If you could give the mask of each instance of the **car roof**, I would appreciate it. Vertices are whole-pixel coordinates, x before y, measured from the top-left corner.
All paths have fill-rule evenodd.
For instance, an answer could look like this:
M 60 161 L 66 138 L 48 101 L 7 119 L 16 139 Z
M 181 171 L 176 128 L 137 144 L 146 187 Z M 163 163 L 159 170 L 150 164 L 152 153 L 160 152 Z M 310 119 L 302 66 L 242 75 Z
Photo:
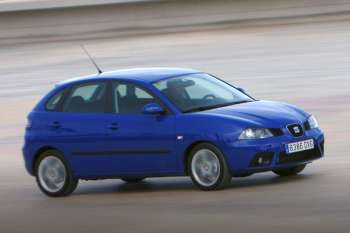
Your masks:
M 104 79 L 119 80 L 125 80 L 138 81 L 150 83 L 169 78 L 188 74 L 199 73 L 199 71 L 193 69 L 181 68 L 136 68 L 134 69 L 125 69 L 108 72 L 104 72 L 100 74 L 85 76 L 71 79 L 60 82 L 58 85 L 67 84 L 84 81 L 91 81 Z

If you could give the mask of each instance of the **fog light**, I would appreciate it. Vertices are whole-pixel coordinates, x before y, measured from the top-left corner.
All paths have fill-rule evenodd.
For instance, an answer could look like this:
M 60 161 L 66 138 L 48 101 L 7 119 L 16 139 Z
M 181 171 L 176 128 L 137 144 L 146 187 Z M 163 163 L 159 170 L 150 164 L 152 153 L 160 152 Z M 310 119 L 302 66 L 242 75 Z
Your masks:
M 261 152 L 263 153 L 258 153 L 256 154 L 251 162 L 250 166 L 254 167 L 265 166 L 269 166 L 271 164 L 273 157 L 274 153 L 272 152 Z

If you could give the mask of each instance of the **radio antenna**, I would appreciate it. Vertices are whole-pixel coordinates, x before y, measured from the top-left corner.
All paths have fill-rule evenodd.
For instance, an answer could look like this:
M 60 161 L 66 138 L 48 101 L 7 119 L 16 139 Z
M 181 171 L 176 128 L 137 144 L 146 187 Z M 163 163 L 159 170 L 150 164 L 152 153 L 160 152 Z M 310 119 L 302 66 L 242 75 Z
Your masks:
M 92 63 L 95 67 L 97 69 L 98 73 L 99 74 L 103 73 L 101 69 L 99 68 L 97 64 L 86 49 L 85 49 L 84 45 L 81 45 L 81 47 Z

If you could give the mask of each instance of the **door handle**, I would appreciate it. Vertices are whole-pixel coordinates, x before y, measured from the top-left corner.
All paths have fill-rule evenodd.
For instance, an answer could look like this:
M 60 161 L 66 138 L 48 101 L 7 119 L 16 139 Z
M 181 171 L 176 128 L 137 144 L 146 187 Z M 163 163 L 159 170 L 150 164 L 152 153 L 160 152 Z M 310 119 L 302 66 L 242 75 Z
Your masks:
M 60 122 L 56 121 L 52 122 L 50 125 L 50 127 L 55 128 L 60 128 L 61 126 Z
M 118 130 L 119 126 L 118 128 L 118 123 L 113 123 L 109 124 L 108 128 L 112 130 Z

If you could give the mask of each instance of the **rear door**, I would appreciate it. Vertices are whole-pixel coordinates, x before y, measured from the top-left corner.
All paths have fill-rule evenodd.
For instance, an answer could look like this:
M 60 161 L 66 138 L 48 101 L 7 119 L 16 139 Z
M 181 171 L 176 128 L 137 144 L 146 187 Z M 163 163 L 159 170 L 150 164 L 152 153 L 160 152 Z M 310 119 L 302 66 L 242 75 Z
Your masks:
M 73 85 L 68 92 L 59 112 L 52 114 L 47 125 L 49 131 L 51 131 L 52 139 L 58 146 L 64 150 L 64 154 L 69 156 L 74 173 L 80 176 L 88 177 L 97 175 L 101 173 L 103 169 L 102 163 L 96 167 L 95 159 L 105 147 L 107 117 L 106 116 L 106 104 L 107 82 L 101 81 L 89 82 Z

